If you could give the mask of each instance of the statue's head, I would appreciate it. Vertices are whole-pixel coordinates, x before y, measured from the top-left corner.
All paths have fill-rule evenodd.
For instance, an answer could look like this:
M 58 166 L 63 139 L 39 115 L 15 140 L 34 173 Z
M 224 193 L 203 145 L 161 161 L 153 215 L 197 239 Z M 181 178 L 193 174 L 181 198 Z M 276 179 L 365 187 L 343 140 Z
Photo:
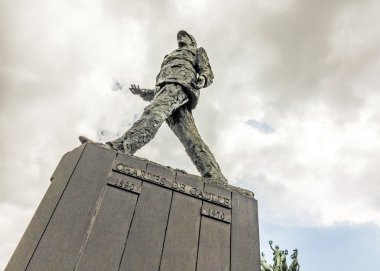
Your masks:
M 180 30 L 177 34 L 177 38 L 178 46 L 181 47 L 186 47 L 184 46 L 196 48 L 197 46 L 196 39 L 195 41 L 194 37 L 187 32 L 183 30 Z
M 277 244 L 275 247 L 276 250 L 279 250 L 279 246 Z

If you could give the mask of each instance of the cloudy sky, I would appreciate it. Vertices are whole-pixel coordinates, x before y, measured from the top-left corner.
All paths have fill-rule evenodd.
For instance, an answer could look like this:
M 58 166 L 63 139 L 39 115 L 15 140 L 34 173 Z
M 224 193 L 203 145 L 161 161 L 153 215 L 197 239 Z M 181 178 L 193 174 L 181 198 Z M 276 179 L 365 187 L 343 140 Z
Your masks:
M 135 83 L 147 88 L 153 87 L 163 56 L 176 48 L 176 32 L 182 28 L 193 34 L 199 45 L 206 49 L 215 74 L 214 84 L 202 91 L 200 103 L 193 113 L 200 133 L 213 151 L 230 183 L 253 190 L 259 203 L 261 246 L 270 258 L 267 242 L 272 239 L 282 248 L 298 248 L 302 271 L 371 270 L 380 265 L 380 140 L 380 96 L 378 79 L 380 72 L 380 2 L 375 0 L 240 0 L 144 1 L 110 0 L 30 1 L 0 0 L 0 123 L 2 139 L 0 145 L 0 269 L 4 268 L 19 241 L 49 184 L 49 178 L 63 154 L 79 145 L 78 135 L 85 135 L 100 141 L 106 141 L 125 131 L 141 113 L 146 103 L 129 92 L 128 84 Z M 136 154 L 165 165 L 196 173 L 183 148 L 165 123 L 154 140 Z

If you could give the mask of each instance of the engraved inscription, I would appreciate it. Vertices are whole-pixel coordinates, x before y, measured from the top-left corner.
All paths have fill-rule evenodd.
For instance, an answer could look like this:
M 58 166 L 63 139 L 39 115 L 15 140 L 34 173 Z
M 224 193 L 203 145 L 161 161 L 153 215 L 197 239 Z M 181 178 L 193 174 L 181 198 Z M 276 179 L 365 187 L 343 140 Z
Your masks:
M 185 192 L 186 190 L 186 184 L 176 181 L 172 181 L 172 183 L 171 188 L 175 190 L 182 191 L 180 192 Z
M 231 223 L 231 221 L 229 217 L 224 212 L 220 211 L 210 208 L 201 208 L 201 214 L 227 223 Z
M 122 189 L 128 191 L 140 194 L 141 190 L 141 185 L 138 185 L 130 181 L 125 180 L 117 178 L 114 179 L 109 181 L 108 180 L 108 185 Z
M 230 207 L 230 200 L 222 196 L 207 192 L 203 190 L 198 189 L 194 187 L 190 189 L 190 194 L 201 199 L 219 204 Z
M 231 208 L 231 204 L 230 199 L 226 198 L 223 196 L 204 191 L 204 190 L 194 187 L 188 185 L 175 180 L 171 180 L 145 171 L 140 169 L 134 168 L 120 163 L 114 166 L 113 170 L 118 172 L 147 181 L 151 182 L 156 184 L 191 196 L 223 206 L 224 207 Z
M 167 186 L 167 183 L 166 178 L 153 174 L 147 172 L 143 170 L 130 167 L 127 166 L 122 164 L 118 164 L 115 169 L 119 172 L 126 174 L 130 176 L 141 178 L 141 179 L 150 181 L 162 186 Z
M 135 185 L 131 183 L 130 183 L 127 181 L 122 180 L 118 180 L 116 184 L 119 187 L 123 189 L 133 191 L 135 189 Z

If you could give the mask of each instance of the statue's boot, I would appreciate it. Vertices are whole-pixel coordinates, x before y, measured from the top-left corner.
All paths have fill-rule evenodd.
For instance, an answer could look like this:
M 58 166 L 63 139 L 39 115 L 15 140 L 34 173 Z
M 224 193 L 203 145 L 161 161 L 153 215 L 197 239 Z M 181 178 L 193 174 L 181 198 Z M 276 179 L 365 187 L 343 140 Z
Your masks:
M 89 143 L 94 143 L 99 145 L 103 147 L 111 150 L 120 151 L 124 152 L 123 149 L 121 149 L 120 150 L 120 145 L 122 147 L 122 144 L 118 145 L 112 142 L 106 142 L 105 144 L 97 142 L 95 142 L 87 137 L 83 136 L 79 136 L 79 140 L 82 144 Z
M 105 143 L 110 149 L 117 151 L 123 152 L 127 154 L 132 155 L 132 154 L 125 152 L 123 145 L 123 144 L 117 141 L 110 141 Z
M 90 139 L 84 136 L 79 136 L 79 142 L 80 140 L 81 144 L 89 143 L 93 143 L 95 142 Z

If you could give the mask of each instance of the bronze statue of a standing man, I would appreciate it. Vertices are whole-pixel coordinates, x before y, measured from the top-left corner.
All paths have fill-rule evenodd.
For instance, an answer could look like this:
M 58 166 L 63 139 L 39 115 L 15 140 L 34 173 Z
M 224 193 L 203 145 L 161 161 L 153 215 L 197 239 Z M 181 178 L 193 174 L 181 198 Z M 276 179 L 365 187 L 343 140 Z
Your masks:
M 195 125 L 191 110 L 195 108 L 198 102 L 201 88 L 205 88 L 212 84 L 214 76 L 206 52 L 202 47 L 198 48 L 194 37 L 182 29 L 177 35 L 178 48 L 169 54 L 165 56 L 159 73 L 157 76 L 155 89 L 141 89 L 136 85 L 131 85 L 130 89 L 133 94 L 137 94 L 150 103 L 144 110 L 143 114 L 140 119 L 135 122 L 130 129 L 117 139 L 106 143 L 112 149 L 132 155 L 139 149 L 153 139 L 163 122 L 166 121 L 173 132 L 184 146 L 186 151 L 202 177 L 211 178 L 223 184 L 227 184 L 227 180 L 223 175 L 215 158 L 208 147 L 201 138 Z M 79 137 L 83 144 L 89 140 L 84 137 Z

